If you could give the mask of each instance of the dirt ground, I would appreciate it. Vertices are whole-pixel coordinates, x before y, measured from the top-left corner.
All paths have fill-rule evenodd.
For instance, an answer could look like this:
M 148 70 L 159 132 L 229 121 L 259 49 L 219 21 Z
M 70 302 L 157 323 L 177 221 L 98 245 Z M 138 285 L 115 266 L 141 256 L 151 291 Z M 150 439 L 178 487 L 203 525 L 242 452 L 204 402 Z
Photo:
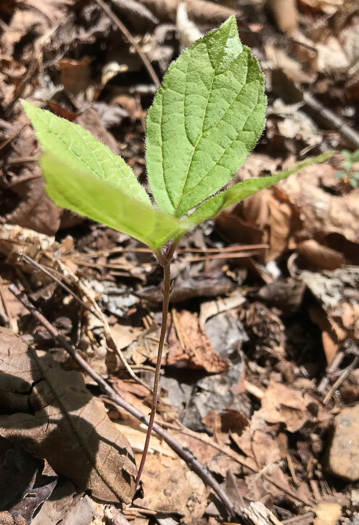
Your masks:
M 278 524 L 359 524 L 359 135 L 359 8 L 357 0 L 187 0 L 3 0 L 0 7 L 0 524 L 73 525 Z M 275 173 L 317 154 L 336 150 L 330 161 L 305 168 L 273 188 L 262 191 L 197 227 L 181 241 L 172 266 L 173 287 L 161 377 L 161 395 L 149 454 L 139 489 L 134 495 L 134 480 L 144 444 L 146 428 L 142 417 L 149 414 L 161 320 L 161 269 L 151 251 L 127 236 L 58 208 L 46 195 L 38 158 L 40 148 L 19 100 L 24 99 L 86 128 L 129 164 L 141 183 L 146 184 L 144 136 L 146 112 L 169 63 L 197 38 L 235 14 L 241 40 L 252 49 L 265 74 L 268 103 L 266 128 L 257 146 L 235 177 L 236 181 Z

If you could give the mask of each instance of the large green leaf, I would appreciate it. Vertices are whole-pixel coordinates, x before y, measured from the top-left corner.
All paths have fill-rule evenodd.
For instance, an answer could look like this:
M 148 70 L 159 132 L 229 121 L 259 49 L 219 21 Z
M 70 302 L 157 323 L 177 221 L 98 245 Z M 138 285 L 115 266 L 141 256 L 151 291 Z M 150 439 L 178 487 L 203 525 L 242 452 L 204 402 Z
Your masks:
M 72 210 L 81 215 L 106 225 L 114 229 L 130 235 L 151 247 L 156 254 L 170 238 L 182 236 L 181 231 L 183 227 L 175 217 L 166 215 L 150 206 L 130 196 L 118 186 L 113 186 L 108 180 L 104 180 L 89 172 L 79 170 L 62 162 L 55 156 L 50 153 L 44 153 L 40 158 L 40 164 L 47 184 L 45 188 L 49 196 L 58 206 Z
M 178 59 L 170 65 L 147 116 L 146 127 L 146 160 L 149 182 L 157 205 L 163 211 L 180 217 L 228 183 L 242 164 L 257 141 L 265 125 L 266 98 L 264 94 L 264 78 L 256 59 L 252 57 L 249 48 L 242 46 L 238 34 L 235 18 L 231 17 L 218 29 L 210 32 L 182 53 Z
M 115 155 L 109 148 L 94 138 L 92 134 L 80 126 L 58 117 L 48 111 L 42 110 L 25 101 L 21 101 L 27 115 L 35 129 L 36 135 L 44 152 L 49 152 L 74 170 L 80 170 L 108 183 L 115 188 L 121 188 L 122 192 L 139 201 L 151 206 L 150 199 L 144 188 L 140 185 L 131 169 L 120 156 Z
M 187 224 L 188 231 L 196 225 L 206 220 L 215 216 L 226 208 L 246 198 L 263 189 L 271 187 L 278 182 L 299 171 L 304 168 L 316 163 L 323 162 L 332 156 L 335 152 L 328 152 L 319 156 L 308 159 L 290 168 L 276 174 L 267 177 L 259 178 L 254 178 L 248 179 L 231 187 L 224 191 L 210 198 L 202 204 L 198 206 L 194 212 L 186 219 L 181 221 L 184 227 Z

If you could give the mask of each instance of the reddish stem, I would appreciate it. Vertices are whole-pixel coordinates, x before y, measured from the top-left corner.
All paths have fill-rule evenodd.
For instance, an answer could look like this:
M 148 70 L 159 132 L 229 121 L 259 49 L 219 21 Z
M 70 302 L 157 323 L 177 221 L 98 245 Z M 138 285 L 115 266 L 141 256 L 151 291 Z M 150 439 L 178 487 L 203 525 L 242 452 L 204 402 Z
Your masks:
M 158 399 L 158 390 L 162 357 L 164 343 L 166 334 L 169 303 L 171 289 L 170 276 L 170 265 L 172 254 L 171 254 L 169 261 L 168 258 L 163 266 L 164 271 L 163 288 L 162 320 L 161 330 L 156 364 L 151 411 L 149 421 L 144 448 L 135 483 L 135 490 L 137 490 L 140 481 L 147 455 L 157 407 Z

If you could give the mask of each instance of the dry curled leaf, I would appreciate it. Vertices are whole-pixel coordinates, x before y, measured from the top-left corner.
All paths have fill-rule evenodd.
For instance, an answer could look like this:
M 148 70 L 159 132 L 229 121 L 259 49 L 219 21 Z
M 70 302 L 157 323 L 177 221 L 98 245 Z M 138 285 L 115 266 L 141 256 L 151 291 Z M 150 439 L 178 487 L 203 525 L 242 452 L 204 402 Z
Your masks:
M 36 352 L 10 330 L 0 327 L 0 352 L 2 364 L 1 377 L 2 392 L 5 402 L 7 393 L 12 396 L 12 409 L 17 400 L 23 398 L 20 404 L 24 411 L 0 417 L 0 429 L 1 435 L 22 446 L 36 457 L 46 458 L 54 470 L 68 477 L 81 489 L 89 489 L 97 499 L 115 502 L 121 500 L 127 502 L 132 500 L 136 467 L 130 444 L 108 417 L 102 402 L 93 396 L 86 388 L 83 375 L 76 371 L 66 371 L 49 356 L 42 352 Z

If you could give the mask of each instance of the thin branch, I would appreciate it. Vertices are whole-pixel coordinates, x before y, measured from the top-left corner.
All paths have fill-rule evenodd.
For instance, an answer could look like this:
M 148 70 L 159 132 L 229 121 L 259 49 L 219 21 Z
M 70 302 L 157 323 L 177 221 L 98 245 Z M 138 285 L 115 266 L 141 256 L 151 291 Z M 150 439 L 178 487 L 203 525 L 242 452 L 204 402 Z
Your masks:
M 91 367 L 78 353 L 67 340 L 41 313 L 29 300 L 26 295 L 19 290 L 15 284 L 11 284 L 9 288 L 11 292 L 48 331 L 53 338 L 59 342 L 88 375 L 94 379 L 99 386 L 102 392 L 108 396 L 114 403 L 125 410 L 143 423 L 148 426 L 150 419 L 126 401 L 98 374 Z M 204 482 L 208 486 L 212 488 L 222 502 L 229 515 L 233 517 L 236 516 L 242 517 L 240 511 L 236 508 L 234 504 L 218 483 L 209 472 L 194 456 L 189 450 L 185 448 L 159 425 L 154 423 L 153 428 L 156 433 L 173 449 Z
M 157 88 L 161 85 L 157 75 L 152 66 L 148 58 L 137 43 L 132 35 L 126 27 L 106 3 L 102 0 L 95 0 L 96 2 L 103 10 L 115 24 L 129 42 L 132 44 L 143 63 L 147 70 L 153 82 Z
M 130 377 L 143 386 L 152 394 L 152 388 L 136 374 L 128 363 L 122 351 L 117 345 L 108 322 L 104 314 L 98 304 L 87 290 L 81 281 L 66 265 L 64 265 L 57 259 L 53 259 L 65 274 L 66 270 L 67 275 L 73 283 L 77 285 L 77 286 L 92 305 L 95 311 L 91 310 L 91 311 L 103 324 L 104 331 L 107 345 L 111 350 L 116 352 L 120 360 Z
M 99 315 L 87 305 L 82 300 L 76 293 L 71 290 L 71 288 L 64 283 L 58 278 L 46 267 L 37 262 L 25 253 L 20 253 L 20 257 L 24 258 L 27 262 L 42 272 L 49 277 L 67 292 L 84 308 L 91 313 L 100 320 Z
M 303 92 L 303 100 L 308 107 L 334 129 L 340 133 L 354 148 L 359 148 L 359 136 L 357 132 L 346 124 L 346 123 L 333 112 L 327 108 L 322 104 L 313 96 L 308 92 Z

